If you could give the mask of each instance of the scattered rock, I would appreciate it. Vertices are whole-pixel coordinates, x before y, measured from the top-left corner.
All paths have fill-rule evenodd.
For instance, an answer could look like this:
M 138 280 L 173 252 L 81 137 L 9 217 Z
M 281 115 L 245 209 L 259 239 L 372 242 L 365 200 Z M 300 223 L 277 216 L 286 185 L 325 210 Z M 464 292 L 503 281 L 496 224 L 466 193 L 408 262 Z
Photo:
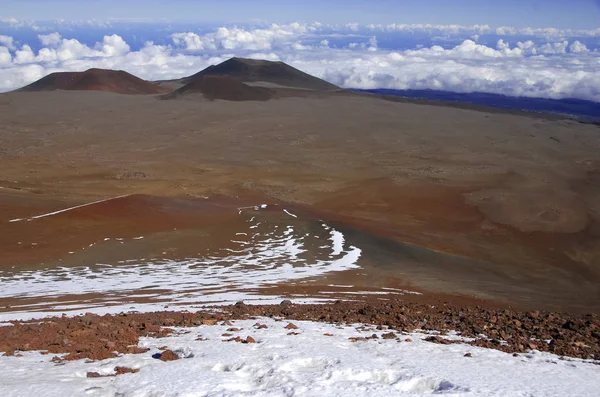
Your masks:
M 147 176 L 144 172 L 138 171 L 123 171 L 116 175 L 117 180 L 118 179 L 143 179 L 147 178 Z
M 280 304 L 282 306 L 289 306 L 293 304 L 291 301 L 286 299 L 287 300 L 283 300 Z
M 102 375 L 97 372 L 87 372 L 86 376 L 88 377 L 86 378 L 98 378 L 103 377 Z
M 342 301 L 327 305 L 243 305 L 224 307 L 222 313 L 157 312 L 153 313 L 125 313 L 101 316 L 89 314 L 77 317 L 57 317 L 51 319 L 13 322 L 11 326 L 0 327 L 0 351 L 7 355 L 19 354 L 23 351 L 42 351 L 47 354 L 64 356 L 66 360 L 88 359 L 98 361 L 126 353 L 141 353 L 148 350 L 138 347 L 139 337 L 163 337 L 175 332 L 169 327 L 186 327 L 222 324 L 232 327 L 230 320 L 269 317 L 277 321 L 286 320 L 286 329 L 292 331 L 299 329 L 292 321 L 322 321 L 343 326 L 349 324 L 373 324 L 359 329 L 367 335 L 380 325 L 381 330 L 393 328 L 396 334 L 408 335 L 418 329 L 443 333 L 448 330 L 456 331 L 465 338 L 475 338 L 470 345 L 496 349 L 510 353 L 525 353 L 533 349 L 564 356 L 598 360 L 600 356 L 600 319 L 593 315 L 568 314 L 537 311 L 518 311 L 510 308 L 500 309 L 457 303 L 429 304 L 417 302 L 408 302 L 403 299 L 384 301 L 374 299 L 360 302 Z M 432 343 L 452 343 L 439 336 L 426 335 Z M 62 364 L 64 359 L 57 358 L 55 363 Z M 261 323 L 256 323 L 255 328 L 263 328 Z
M 285 329 L 298 329 L 299 327 L 292 323 L 288 323 L 285 327 Z
M 247 336 L 247 338 L 242 342 L 245 343 L 256 343 L 256 340 L 252 337 L 251 336 Z
M 530 348 L 528 349 L 535 350 L 537 349 L 537 345 L 535 343 L 531 342 L 526 345 Z
M 130 373 L 136 373 L 140 371 L 140 369 L 135 369 L 127 367 L 118 366 L 114 368 L 116 375 L 120 375 Z
M 163 361 L 164 362 L 179 360 L 179 356 L 174 352 L 171 350 L 166 350 L 161 353 L 160 352 L 159 360 Z
M 423 339 L 426 341 L 439 344 L 443 344 L 445 345 L 453 343 L 452 341 L 446 339 L 439 336 L 430 336 Z
M 349 337 L 348 339 L 352 342 L 365 341 L 375 339 L 379 339 L 377 335 L 375 334 L 373 334 L 369 337 Z
M 471 353 L 467 353 L 463 356 L 466 357 L 471 358 L 472 356 L 472 354 Z
M 390 332 L 382 335 L 382 338 L 385 339 L 397 339 L 396 333 Z

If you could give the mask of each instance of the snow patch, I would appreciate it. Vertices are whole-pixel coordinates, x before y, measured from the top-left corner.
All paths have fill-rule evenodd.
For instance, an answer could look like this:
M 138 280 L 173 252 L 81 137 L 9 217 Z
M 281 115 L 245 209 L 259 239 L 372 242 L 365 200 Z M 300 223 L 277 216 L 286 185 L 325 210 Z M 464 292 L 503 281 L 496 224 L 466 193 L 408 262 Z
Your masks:
M 284 209 L 283 208 L 283 212 L 290 216 L 295 217 L 293 218 L 298 218 L 297 215 L 294 214 L 289 212 L 288 210 Z

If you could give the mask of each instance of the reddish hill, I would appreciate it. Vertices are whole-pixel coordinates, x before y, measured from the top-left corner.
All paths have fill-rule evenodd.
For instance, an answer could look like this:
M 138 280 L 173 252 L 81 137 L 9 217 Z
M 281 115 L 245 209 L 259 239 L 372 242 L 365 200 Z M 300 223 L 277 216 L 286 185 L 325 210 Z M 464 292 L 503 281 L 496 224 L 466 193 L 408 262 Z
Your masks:
M 274 62 L 270 61 L 239 58 L 234 57 L 218 65 L 209 67 L 191 76 L 176 81 L 183 84 L 188 84 L 205 76 L 228 76 L 243 82 L 264 82 L 289 87 L 300 88 L 310 90 L 340 90 L 340 88 L 323 80 L 310 75 L 288 65 L 282 62 Z
M 165 88 L 158 85 L 139 78 L 124 71 L 97 69 L 90 69 L 83 72 L 59 72 L 50 74 L 35 82 L 18 90 L 24 92 L 48 91 L 63 90 L 86 90 L 112 92 L 122 94 L 157 94 L 165 92 Z
M 171 99 L 192 94 L 203 94 L 205 98 L 212 100 L 219 99 L 233 101 L 265 101 L 275 97 L 275 91 L 264 87 L 258 87 L 250 86 L 234 78 L 227 76 L 201 76 L 173 92 L 164 96 L 163 99 Z

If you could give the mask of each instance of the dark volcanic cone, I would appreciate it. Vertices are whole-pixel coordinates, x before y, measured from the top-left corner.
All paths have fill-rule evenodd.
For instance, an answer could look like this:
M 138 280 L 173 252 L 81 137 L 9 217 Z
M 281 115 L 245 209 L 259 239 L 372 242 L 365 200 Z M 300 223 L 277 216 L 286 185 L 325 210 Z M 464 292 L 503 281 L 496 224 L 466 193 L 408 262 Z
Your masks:
M 90 69 L 83 72 L 59 72 L 50 74 L 35 82 L 18 90 L 22 92 L 52 91 L 59 90 L 86 90 L 111 92 L 123 94 L 157 94 L 165 92 L 165 88 L 132 75 L 124 71 L 109 70 L 101 69 Z
M 171 93 L 164 96 L 165 99 L 172 99 L 193 94 L 203 94 L 206 99 L 213 100 L 218 99 L 232 101 L 265 101 L 271 99 L 275 96 L 275 92 L 268 88 L 250 86 L 234 78 L 226 76 L 202 76 Z
M 216 66 L 211 66 L 200 72 L 191 76 L 178 80 L 179 83 L 186 84 L 196 81 L 206 76 L 228 76 L 244 82 L 254 83 L 258 82 L 269 83 L 289 87 L 300 88 L 310 90 L 339 90 L 340 88 L 332 84 L 303 72 L 282 62 L 277 62 L 239 58 L 232 58 Z

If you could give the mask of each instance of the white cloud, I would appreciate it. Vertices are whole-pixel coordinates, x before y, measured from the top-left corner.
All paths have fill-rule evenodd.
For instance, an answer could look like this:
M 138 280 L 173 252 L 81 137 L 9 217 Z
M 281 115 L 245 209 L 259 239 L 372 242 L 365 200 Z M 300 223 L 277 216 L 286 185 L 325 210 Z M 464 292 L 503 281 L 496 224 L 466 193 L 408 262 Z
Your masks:
M 4 35 L 0 35 L 0 44 L 10 50 L 14 50 L 15 49 L 13 37 Z
M 470 36 L 475 35 L 493 34 L 501 36 L 529 36 L 555 38 L 560 37 L 600 37 L 600 28 L 589 30 L 559 29 L 555 28 L 533 28 L 529 27 L 519 28 L 511 26 L 502 26 L 494 28 L 487 25 L 472 25 L 468 26 L 460 25 L 411 24 L 390 24 L 386 25 L 378 24 L 371 24 L 363 26 L 353 27 L 358 31 L 364 28 L 374 31 L 420 33 Z M 345 24 L 344 28 L 350 31 L 350 26 Z
M 565 54 L 567 51 L 568 46 L 569 42 L 565 40 L 565 41 L 553 43 L 547 43 L 541 46 L 538 51 L 539 53 L 552 54 Z
M 12 63 L 12 57 L 7 47 L 0 47 L 0 67 L 6 67 L 11 65 Z
M 372 36 L 369 40 L 369 45 L 368 50 L 372 52 L 375 51 L 377 51 L 378 47 L 378 42 L 376 37 L 374 36 Z
M 574 41 L 569 47 L 569 51 L 572 53 L 578 53 L 589 52 L 589 50 L 586 45 L 585 45 L 578 41 Z
M 61 36 L 58 32 L 54 32 L 46 35 L 38 35 L 38 38 L 43 46 L 52 47 L 59 45 L 61 42 L 62 37 Z
M 286 25 L 272 25 L 268 28 L 264 29 L 246 29 L 235 27 L 231 28 L 221 27 L 214 32 L 202 35 L 190 32 L 172 34 L 171 38 L 176 46 L 181 47 L 190 52 L 196 52 L 210 50 L 238 50 L 261 51 L 269 50 L 283 45 L 292 46 L 297 44 L 298 38 L 307 33 L 316 29 L 315 27 L 297 23 Z
M 102 43 L 97 45 L 96 48 L 99 51 L 105 56 L 119 56 L 124 55 L 130 52 L 130 46 L 119 36 L 115 34 L 109 36 L 104 36 Z
M 73 38 L 64 38 L 57 34 L 40 35 L 39 39 L 45 46 L 36 53 L 26 44 L 12 54 L 7 47 L 0 47 L 0 90 L 10 90 L 26 84 L 54 71 L 78 71 L 94 67 L 126 70 L 140 77 L 152 80 L 176 78 L 192 74 L 212 64 L 216 64 L 234 55 L 284 61 L 307 72 L 348 88 L 435 89 L 462 92 L 484 92 L 523 96 L 557 98 L 572 97 L 600 101 L 600 52 L 590 51 L 580 40 L 557 40 L 540 43 L 533 40 L 511 42 L 506 38 L 499 39 L 493 47 L 465 39 L 457 45 L 445 48 L 438 45 L 407 50 L 390 50 L 381 48 L 373 35 L 359 36 L 364 42 L 351 42 L 344 48 L 331 48 L 332 35 L 320 33 L 325 27 L 319 24 L 274 25 L 261 29 L 221 28 L 205 34 L 185 32 L 170 35 L 173 45 L 156 45 L 150 41 L 135 52 L 119 35 L 106 35 L 101 42 L 89 46 Z M 492 28 L 480 26 L 472 29 L 483 32 Z M 460 31 L 461 27 L 455 26 L 447 29 Z
M 367 54 L 355 55 L 353 60 L 332 59 L 328 61 L 329 66 L 315 70 L 318 74 L 339 85 L 367 89 L 380 88 L 403 89 L 434 89 L 461 92 L 486 92 L 517 96 L 560 98 L 571 97 L 600 101 L 600 71 L 597 66 L 599 61 L 597 57 L 580 59 L 576 70 L 566 65 L 574 55 L 564 55 L 559 58 L 539 57 L 525 57 L 518 54 L 519 48 L 510 48 L 503 44 L 499 45 L 500 49 L 482 48 L 473 42 L 465 41 L 461 45 L 447 50 L 436 46 L 419 50 L 400 52 L 390 52 L 384 56 Z
M 190 51 L 197 51 L 205 49 L 205 44 L 201 36 L 197 34 L 190 32 L 185 33 L 180 33 L 172 34 L 171 38 L 176 46 L 182 47 Z

